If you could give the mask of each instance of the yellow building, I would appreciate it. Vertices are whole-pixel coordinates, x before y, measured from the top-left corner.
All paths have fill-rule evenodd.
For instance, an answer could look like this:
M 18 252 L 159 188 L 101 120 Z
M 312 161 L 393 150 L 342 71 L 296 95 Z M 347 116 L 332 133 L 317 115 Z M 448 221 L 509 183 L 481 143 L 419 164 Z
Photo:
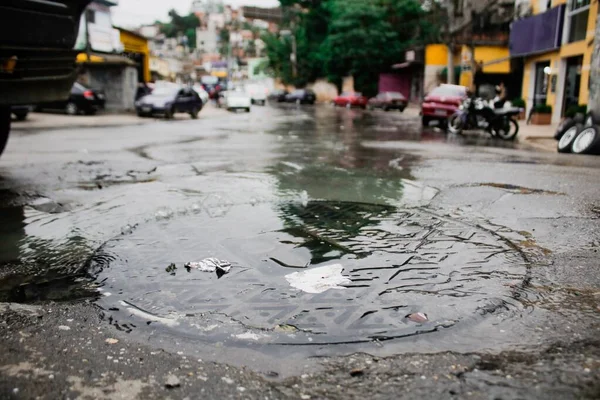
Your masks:
M 465 45 L 460 45 L 454 47 L 453 56 L 453 63 L 455 67 L 454 83 L 469 87 L 473 87 L 473 78 L 472 67 L 474 61 L 483 65 L 482 73 L 487 74 L 507 74 L 511 73 L 510 53 L 508 46 L 494 45 L 477 45 L 473 47 Z M 447 70 L 449 52 L 449 48 L 444 44 L 431 44 L 426 46 L 425 51 L 425 92 L 429 92 L 440 83 L 440 75 Z
M 558 123 L 568 110 L 579 105 L 587 105 L 589 96 L 590 65 L 594 46 L 593 42 L 598 11 L 598 0 L 553 0 L 549 9 L 545 2 L 531 1 L 533 16 L 514 22 L 511 34 L 511 57 L 523 57 L 524 65 L 522 96 L 526 102 L 528 114 L 535 105 L 544 104 L 552 106 L 552 122 Z
M 136 63 L 138 71 L 138 81 L 147 83 L 151 81 L 150 62 L 150 54 L 148 40 L 143 36 L 134 32 L 126 30 L 122 28 L 118 28 L 120 35 L 120 40 L 123 45 L 124 54 L 134 62 Z

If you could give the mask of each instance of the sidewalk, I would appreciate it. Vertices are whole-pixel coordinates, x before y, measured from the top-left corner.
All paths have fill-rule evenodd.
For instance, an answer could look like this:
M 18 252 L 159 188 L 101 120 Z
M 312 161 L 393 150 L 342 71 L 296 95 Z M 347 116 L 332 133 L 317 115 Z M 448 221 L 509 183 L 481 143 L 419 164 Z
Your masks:
M 31 112 L 25 121 L 19 121 L 13 120 L 11 130 L 16 131 L 24 131 L 45 130 L 68 129 L 95 127 L 104 127 L 127 126 L 140 125 L 152 123 L 163 119 L 157 116 L 150 118 L 142 118 L 133 113 L 114 114 L 102 113 L 95 115 L 81 115 L 73 116 L 60 113 L 41 113 Z M 225 113 L 225 110 L 220 110 L 211 104 L 204 107 L 199 115 L 199 119 L 204 119 Z M 191 118 L 188 114 L 175 114 L 174 120 L 187 120 Z
M 559 124 L 545 125 L 527 125 L 525 120 L 521 120 L 519 123 L 520 128 L 517 140 L 522 144 L 535 148 L 535 149 L 550 152 L 557 152 L 557 143 L 554 136 Z

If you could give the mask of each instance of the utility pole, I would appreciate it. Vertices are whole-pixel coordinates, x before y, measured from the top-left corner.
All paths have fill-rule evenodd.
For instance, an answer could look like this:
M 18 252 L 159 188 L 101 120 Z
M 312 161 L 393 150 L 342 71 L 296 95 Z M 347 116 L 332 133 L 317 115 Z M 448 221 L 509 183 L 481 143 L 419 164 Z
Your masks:
M 452 30 L 454 25 L 453 22 L 454 10 L 450 1 L 446 1 L 447 19 L 447 36 L 448 34 L 447 43 L 447 51 L 448 55 L 447 64 L 447 84 L 454 84 L 454 45 L 453 34 Z
M 292 52 L 290 58 L 292 65 L 292 74 L 294 78 L 296 78 L 298 74 L 297 65 L 297 42 L 296 38 L 295 29 L 294 31 L 295 25 L 292 21 L 291 28 Z

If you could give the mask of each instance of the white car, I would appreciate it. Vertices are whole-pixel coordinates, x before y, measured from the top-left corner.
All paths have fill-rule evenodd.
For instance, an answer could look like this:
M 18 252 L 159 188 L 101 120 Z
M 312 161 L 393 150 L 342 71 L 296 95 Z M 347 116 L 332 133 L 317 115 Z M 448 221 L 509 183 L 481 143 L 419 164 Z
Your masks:
M 206 105 L 209 99 L 209 95 L 204 88 L 200 85 L 195 85 L 194 87 L 193 85 L 193 90 L 197 92 L 203 103 L 203 105 Z
M 259 84 L 245 84 L 245 90 L 250 96 L 253 104 L 258 104 L 265 105 L 269 91 L 267 87 Z
M 251 97 L 243 91 L 233 90 L 225 91 L 220 93 L 218 101 L 219 108 L 225 108 L 228 110 L 235 110 L 242 109 L 246 111 L 246 112 L 250 112 L 252 101 Z

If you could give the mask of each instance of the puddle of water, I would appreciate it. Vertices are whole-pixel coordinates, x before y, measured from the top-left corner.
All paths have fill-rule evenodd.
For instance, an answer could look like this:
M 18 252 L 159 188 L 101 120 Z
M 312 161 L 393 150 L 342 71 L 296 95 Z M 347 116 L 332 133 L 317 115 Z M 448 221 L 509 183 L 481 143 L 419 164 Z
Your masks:
M 215 219 L 204 213 L 143 225 L 106 243 L 90 263 L 105 294 L 99 301 L 113 324 L 130 329 L 165 329 L 175 334 L 230 346 L 266 346 L 365 343 L 423 334 L 453 327 L 469 327 L 492 315 L 496 318 L 509 319 L 525 311 L 521 290 L 529 276 L 526 258 L 511 245 L 488 231 L 418 209 L 399 209 L 391 206 L 340 201 L 309 201 L 304 204 L 293 202 L 233 206 L 226 215 Z M 340 288 L 319 293 L 308 293 L 290 286 L 289 276 L 295 272 L 307 271 L 333 264 L 342 264 Z M 233 267 L 229 274 L 221 276 L 183 268 L 184 263 L 213 256 L 231 262 Z M 418 313 L 427 314 L 427 321 L 416 322 L 407 316 Z
M 42 300 L 70 300 L 83 297 L 97 297 L 93 283 L 86 274 L 85 263 L 93 253 L 93 249 L 89 247 L 83 238 L 75 234 L 63 239 L 51 240 L 42 239 L 28 234 L 30 223 L 47 217 L 53 219 L 55 214 L 65 211 L 65 207 L 48 199 L 40 198 L 27 201 L 31 205 L 11 205 L 7 195 L 2 196 L 3 203 L 0 207 L 0 275 L 0 302 L 19 302 L 23 303 Z

